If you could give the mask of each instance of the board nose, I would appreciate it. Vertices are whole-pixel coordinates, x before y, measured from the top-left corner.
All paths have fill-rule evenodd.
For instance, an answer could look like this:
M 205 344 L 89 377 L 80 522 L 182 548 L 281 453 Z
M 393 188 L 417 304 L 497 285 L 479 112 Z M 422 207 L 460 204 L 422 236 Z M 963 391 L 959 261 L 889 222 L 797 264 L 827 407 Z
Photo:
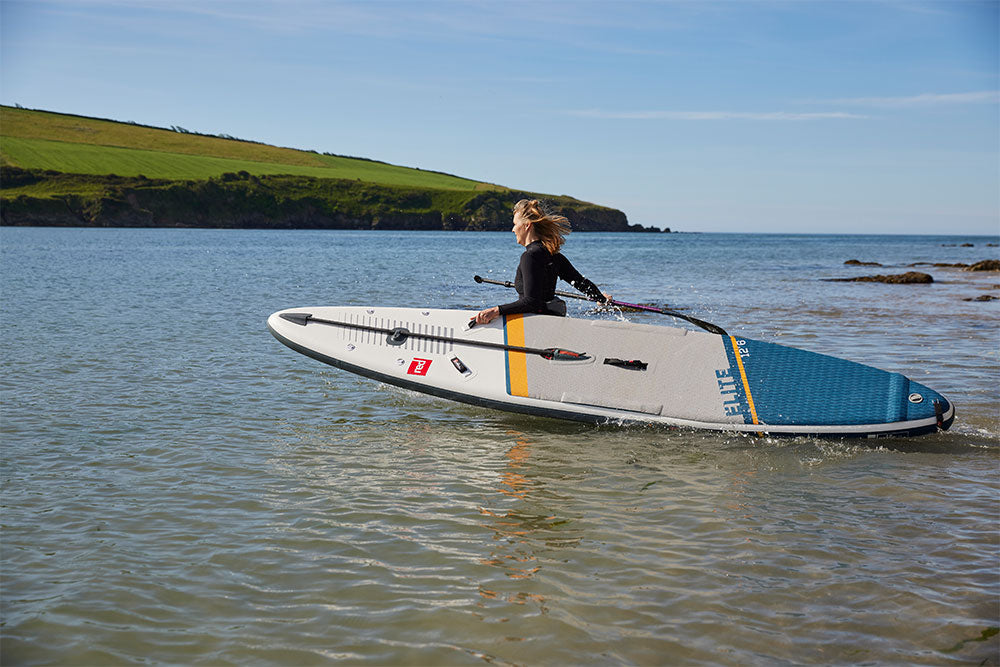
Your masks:
M 937 392 L 924 385 L 911 380 L 908 385 L 904 399 L 906 407 L 906 419 L 911 420 L 935 417 L 938 411 L 946 415 L 951 409 L 951 402 Z

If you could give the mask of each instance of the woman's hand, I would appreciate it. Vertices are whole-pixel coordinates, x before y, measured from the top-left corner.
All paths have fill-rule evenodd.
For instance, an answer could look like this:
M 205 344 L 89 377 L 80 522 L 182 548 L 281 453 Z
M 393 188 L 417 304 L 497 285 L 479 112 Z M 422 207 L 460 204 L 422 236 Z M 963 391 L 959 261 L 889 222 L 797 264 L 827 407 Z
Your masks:
M 613 300 L 612 296 L 608 293 L 604 293 L 602 294 L 605 300 L 604 303 L 610 305 Z
M 476 324 L 487 324 L 491 321 L 499 316 L 499 307 L 493 307 L 480 311 L 475 318 Z

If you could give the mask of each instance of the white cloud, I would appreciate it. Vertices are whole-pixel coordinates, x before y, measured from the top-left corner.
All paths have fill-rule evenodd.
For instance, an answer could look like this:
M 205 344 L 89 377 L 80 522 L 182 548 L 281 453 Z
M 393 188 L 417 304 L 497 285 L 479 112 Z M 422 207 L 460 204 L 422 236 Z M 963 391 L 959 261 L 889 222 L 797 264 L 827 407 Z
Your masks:
M 569 115 L 591 118 L 627 120 L 670 120 L 693 121 L 743 120 L 756 121 L 801 121 L 835 119 L 862 119 L 868 116 L 843 112 L 811 112 L 807 113 L 785 112 L 692 111 L 616 111 L 594 110 L 570 110 Z
M 987 103 L 995 104 L 1000 103 L 1000 90 L 960 93 L 934 94 L 929 93 L 912 96 L 894 97 L 874 97 L 846 98 L 831 100 L 823 100 L 815 102 L 821 104 L 837 104 L 878 107 L 913 107 L 939 105 L 972 104 Z

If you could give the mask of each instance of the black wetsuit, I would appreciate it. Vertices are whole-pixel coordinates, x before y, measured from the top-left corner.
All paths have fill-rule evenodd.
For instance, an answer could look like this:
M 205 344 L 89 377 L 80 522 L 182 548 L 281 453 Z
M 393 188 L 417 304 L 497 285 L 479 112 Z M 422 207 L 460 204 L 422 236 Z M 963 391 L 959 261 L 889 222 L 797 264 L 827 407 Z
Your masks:
M 581 275 L 562 254 L 551 255 L 539 240 L 529 244 L 521 256 L 515 279 L 515 288 L 520 298 L 516 301 L 498 306 L 501 316 L 520 313 L 561 314 L 551 312 L 547 304 L 554 299 L 557 280 L 561 278 L 569 283 L 592 299 L 603 301 L 604 297 L 596 285 Z

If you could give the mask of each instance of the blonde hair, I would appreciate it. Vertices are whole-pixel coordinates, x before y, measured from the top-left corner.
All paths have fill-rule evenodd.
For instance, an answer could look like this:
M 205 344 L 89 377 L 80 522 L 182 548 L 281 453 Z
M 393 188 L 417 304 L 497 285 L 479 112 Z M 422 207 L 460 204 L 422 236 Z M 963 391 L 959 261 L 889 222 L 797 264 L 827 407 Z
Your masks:
M 558 254 L 565 241 L 565 236 L 571 232 L 571 226 L 567 218 L 563 216 L 543 211 L 539 200 L 522 199 L 516 203 L 513 210 L 515 214 L 521 213 L 532 225 L 541 242 L 551 255 Z

